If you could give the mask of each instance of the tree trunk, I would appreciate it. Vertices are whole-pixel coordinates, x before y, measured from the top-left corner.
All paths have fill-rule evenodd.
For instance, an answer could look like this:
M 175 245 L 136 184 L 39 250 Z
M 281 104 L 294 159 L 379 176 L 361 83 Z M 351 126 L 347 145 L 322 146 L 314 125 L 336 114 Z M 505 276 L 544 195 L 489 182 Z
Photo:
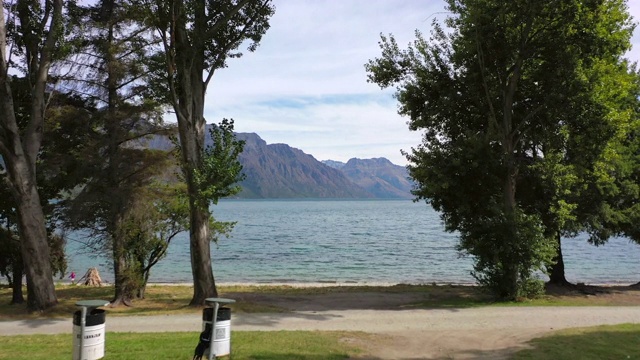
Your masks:
M 32 311 L 42 311 L 56 305 L 57 301 L 50 260 L 50 253 L 48 243 L 44 217 L 34 180 L 31 185 L 27 190 L 29 194 L 24 194 L 17 199 L 21 242 L 22 257 L 25 265 L 27 278 L 27 285 L 29 288 L 27 303 L 28 309 Z
M 129 272 L 127 268 L 127 262 L 124 256 L 122 246 L 115 244 L 119 244 L 123 241 L 120 239 L 115 239 L 117 236 L 113 239 L 114 243 L 113 257 L 114 265 L 114 276 L 115 280 L 114 289 L 115 292 L 113 300 L 111 302 L 111 307 L 116 307 L 122 305 L 131 306 L 132 295 L 131 282 L 129 276 Z
M 27 277 L 27 285 L 32 287 L 28 293 L 27 305 L 30 311 L 41 311 L 56 305 L 57 301 L 50 260 L 50 253 L 45 225 L 45 221 L 39 195 L 36 188 L 35 174 L 29 170 L 25 157 L 19 152 L 16 157 L 12 154 L 4 157 L 6 166 L 10 180 L 13 185 L 12 192 L 17 205 L 18 225 L 21 243 L 21 253 Z
M 561 238 L 558 233 L 556 236 L 558 246 L 557 247 L 557 253 L 554 259 L 554 263 L 550 267 L 550 271 L 549 278 L 550 276 L 549 284 L 559 285 L 564 286 L 568 286 L 573 285 L 566 280 L 565 273 L 565 269 L 562 252 L 561 245 Z
M 211 264 L 209 231 L 209 212 L 200 208 L 196 208 L 192 213 L 191 220 L 190 243 L 192 271 L 194 282 L 194 295 L 189 305 L 196 306 L 205 305 L 205 299 L 209 297 L 217 297 L 217 292 Z
M 503 186 L 503 192 L 504 210 L 509 232 L 505 234 L 500 234 L 504 236 L 502 247 L 508 249 L 508 251 L 503 251 L 500 261 L 503 265 L 505 270 L 505 277 L 504 281 L 506 286 L 504 290 L 503 297 L 510 300 L 516 300 L 518 291 L 519 265 L 514 258 L 512 251 L 513 247 L 510 242 L 518 242 L 519 240 L 515 238 L 518 234 L 516 220 L 516 210 L 517 206 L 516 199 L 516 181 L 518 172 L 513 155 L 513 150 L 512 139 L 507 137 L 504 144 L 506 167 L 506 173 L 505 182 Z
M 142 283 L 136 290 L 136 299 L 140 300 L 145 298 L 146 288 L 149 279 L 150 273 L 150 268 L 144 270 L 142 276 Z
M 22 287 L 23 287 L 23 283 L 22 279 L 24 274 L 24 267 L 21 261 L 13 265 L 12 272 L 13 278 L 11 283 L 12 289 L 12 299 L 10 304 L 23 304 L 25 301 L 23 294 Z
M 182 24 L 176 28 L 176 35 L 178 42 L 184 48 L 179 48 L 176 54 L 178 82 L 179 82 L 178 92 L 179 103 L 174 105 L 178 116 L 178 120 L 183 169 L 187 185 L 190 208 L 190 250 L 194 292 L 190 305 L 195 306 L 205 305 L 205 298 L 218 296 L 211 266 L 209 216 L 208 202 L 200 199 L 200 190 L 194 179 L 193 170 L 201 167 L 202 161 L 202 156 L 205 146 L 205 135 L 206 123 L 204 117 L 204 99 L 206 90 L 203 79 L 204 53 L 204 46 L 196 47 L 190 47 L 185 28 L 186 24 Z M 178 14 L 185 9 L 178 9 Z
M 140 287 L 136 290 L 136 299 L 141 300 L 145 298 L 146 288 L 146 283 Z

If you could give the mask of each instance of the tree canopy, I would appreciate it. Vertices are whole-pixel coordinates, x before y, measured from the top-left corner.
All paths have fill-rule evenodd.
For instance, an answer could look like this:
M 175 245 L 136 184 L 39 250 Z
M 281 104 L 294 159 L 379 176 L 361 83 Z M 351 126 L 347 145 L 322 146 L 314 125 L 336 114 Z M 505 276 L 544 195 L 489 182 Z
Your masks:
M 500 297 L 513 298 L 541 290 L 532 275 L 535 270 L 544 270 L 556 254 L 560 233 L 582 229 L 578 203 L 587 180 L 619 127 L 636 119 L 633 97 L 636 77 L 621 57 L 629 47 L 633 27 L 624 1 L 480 0 L 448 0 L 447 29 L 435 22 L 431 37 L 427 40 L 418 31 L 416 41 L 402 51 L 393 37 L 381 37 L 382 56 L 368 63 L 369 80 L 383 87 L 396 86 L 400 114 L 409 117 L 409 129 L 423 131 L 423 142 L 408 155 L 410 175 L 419 182 L 414 194 L 440 211 L 447 230 L 460 232 L 460 248 L 474 256 L 476 263 L 474 274 L 481 284 L 488 286 Z M 625 86 L 610 90 L 606 83 L 611 74 L 628 79 Z M 622 117 L 619 122 L 612 119 L 616 114 Z

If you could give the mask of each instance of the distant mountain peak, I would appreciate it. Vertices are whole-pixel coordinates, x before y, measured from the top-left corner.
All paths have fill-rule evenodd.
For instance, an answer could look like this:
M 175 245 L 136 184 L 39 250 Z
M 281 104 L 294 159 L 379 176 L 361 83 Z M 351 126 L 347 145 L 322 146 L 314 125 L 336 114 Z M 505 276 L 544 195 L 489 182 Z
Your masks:
M 364 159 L 352 158 L 341 169 L 350 180 L 366 189 L 378 198 L 412 198 L 411 191 L 413 187 L 413 183 L 409 178 L 408 172 L 405 167 L 393 164 L 388 159 L 381 157 L 382 158 Z
M 377 158 L 364 159 L 356 158 L 352 158 L 346 163 L 348 164 L 350 163 L 355 164 L 375 164 L 379 166 L 382 165 L 386 165 L 399 166 L 394 164 L 391 161 L 384 157 L 379 157 Z
M 338 161 L 332 160 L 323 160 L 322 163 L 330 167 L 337 169 L 341 169 L 345 164 L 346 163 Z

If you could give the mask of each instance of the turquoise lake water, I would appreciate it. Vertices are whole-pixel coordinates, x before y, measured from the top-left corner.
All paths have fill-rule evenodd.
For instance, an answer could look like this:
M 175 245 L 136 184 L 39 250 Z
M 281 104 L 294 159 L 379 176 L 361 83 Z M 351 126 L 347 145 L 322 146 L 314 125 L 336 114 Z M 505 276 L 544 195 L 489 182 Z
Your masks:
M 425 203 L 414 203 L 409 200 L 227 200 L 214 207 L 214 216 L 221 221 L 238 221 L 231 238 L 221 238 L 218 244 L 212 244 L 213 271 L 218 283 L 308 283 L 313 282 L 374 284 L 379 283 L 473 283 L 471 257 L 460 255 L 455 249 L 458 240 L 455 234 L 445 232 L 438 214 Z M 623 238 L 612 239 L 604 246 L 596 247 L 587 243 L 585 236 L 562 241 L 567 279 L 572 282 L 599 283 L 635 283 L 640 281 L 640 247 Z M 169 254 L 152 269 L 151 282 L 192 282 L 187 232 L 177 236 L 170 245 Z M 113 274 L 108 260 L 83 249 L 81 233 L 71 234 L 67 247 L 69 259 L 69 270 L 81 275 L 90 267 L 97 266 L 104 281 L 113 281 Z

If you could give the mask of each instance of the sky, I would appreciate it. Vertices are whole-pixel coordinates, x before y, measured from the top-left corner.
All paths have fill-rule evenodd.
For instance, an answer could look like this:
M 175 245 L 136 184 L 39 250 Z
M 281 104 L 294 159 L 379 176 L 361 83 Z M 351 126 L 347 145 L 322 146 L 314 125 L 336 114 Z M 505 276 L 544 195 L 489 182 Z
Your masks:
M 377 85 L 367 82 L 367 75 L 364 65 L 369 60 L 380 56 L 380 34 L 393 34 L 402 49 L 414 39 L 416 29 L 428 35 L 433 19 L 443 20 L 446 16 L 444 0 L 273 0 L 276 11 L 270 22 L 271 26 L 254 53 L 244 51 L 244 57 L 228 60 L 228 68 L 217 70 L 210 84 L 206 97 L 205 117 L 208 123 L 218 122 L 223 118 L 234 118 L 236 132 L 255 132 L 268 143 L 284 143 L 301 150 L 319 160 L 335 160 L 345 162 L 354 157 L 364 159 L 384 157 L 399 165 L 408 164 L 400 150 L 409 151 L 421 142 L 421 133 L 408 130 L 407 119 L 397 114 L 398 105 L 393 96 L 393 89 L 381 90 Z M 640 28 L 635 30 L 633 40 L 634 47 L 626 56 L 633 61 L 640 60 Z M 628 0 L 629 10 L 634 19 L 640 19 L 640 0 Z

